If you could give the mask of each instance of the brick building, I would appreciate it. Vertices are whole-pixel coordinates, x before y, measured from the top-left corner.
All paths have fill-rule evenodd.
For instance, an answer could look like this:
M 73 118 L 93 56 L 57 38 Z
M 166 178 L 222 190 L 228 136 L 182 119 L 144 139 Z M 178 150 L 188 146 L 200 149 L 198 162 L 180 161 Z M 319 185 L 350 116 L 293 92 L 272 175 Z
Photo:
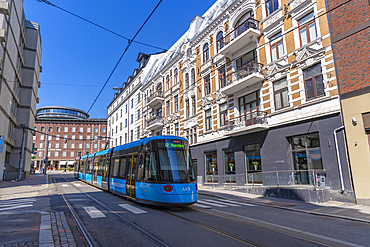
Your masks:
M 56 107 L 44 107 L 37 109 L 37 116 L 35 124 L 35 134 L 33 138 L 33 145 L 37 150 L 36 157 L 34 165 L 40 169 L 42 162 L 47 158 L 47 167 L 60 168 L 73 166 L 73 163 L 76 158 L 86 154 L 97 152 L 103 150 L 108 147 L 106 138 L 107 126 L 107 119 L 90 119 L 88 114 L 78 109 L 63 107 Z M 46 151 L 47 149 L 47 156 L 45 156 Z
M 337 71 L 337 81 L 339 88 L 344 126 L 346 136 L 347 146 L 354 190 L 355 190 L 357 203 L 366 204 L 370 204 L 370 185 L 369 181 L 370 171 L 370 78 L 369 74 L 370 68 L 370 2 L 367 0 L 354 0 L 350 1 L 334 0 L 327 0 L 327 8 L 329 12 L 329 17 L 331 32 L 333 52 Z

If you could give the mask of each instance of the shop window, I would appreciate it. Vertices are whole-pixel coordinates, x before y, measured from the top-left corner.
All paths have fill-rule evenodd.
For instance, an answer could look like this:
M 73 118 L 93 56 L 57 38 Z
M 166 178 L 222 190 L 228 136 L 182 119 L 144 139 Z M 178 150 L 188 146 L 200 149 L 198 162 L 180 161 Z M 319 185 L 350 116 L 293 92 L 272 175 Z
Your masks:
M 234 174 L 235 174 L 235 161 L 234 148 L 223 149 L 224 157 L 224 162 L 225 174 L 229 175 Z M 236 177 L 235 176 L 225 177 L 225 182 L 234 182 L 236 181 Z
M 317 36 L 315 22 L 313 13 L 310 13 L 298 21 L 299 25 L 299 30 L 301 46 L 303 46 L 309 43 L 317 38 Z
M 305 184 L 303 185 L 313 184 L 313 174 L 309 171 L 314 170 L 323 170 L 322 157 L 321 153 L 320 144 L 319 133 L 312 133 L 312 134 L 296 136 L 292 137 L 288 139 L 291 146 L 293 163 L 294 175 L 294 183 L 297 184 Z
M 287 80 L 285 79 L 283 79 L 276 82 L 275 81 L 273 85 L 274 89 L 275 107 L 276 110 L 278 110 L 289 106 L 289 101 Z
M 303 70 L 305 85 L 306 92 L 306 96 L 307 100 L 308 100 L 325 95 L 325 91 L 323 81 L 322 71 L 321 67 L 321 63 L 315 65 L 304 70 Z
M 217 156 L 217 151 L 213 151 L 209 152 L 206 152 L 204 153 L 205 157 L 205 162 L 206 178 L 206 182 L 217 182 L 218 180 L 218 176 L 217 178 L 218 173 Z
M 244 151 L 246 159 L 246 161 L 247 179 L 248 183 L 262 183 L 262 166 L 260 150 L 260 145 L 258 144 L 252 144 L 250 145 L 244 146 Z

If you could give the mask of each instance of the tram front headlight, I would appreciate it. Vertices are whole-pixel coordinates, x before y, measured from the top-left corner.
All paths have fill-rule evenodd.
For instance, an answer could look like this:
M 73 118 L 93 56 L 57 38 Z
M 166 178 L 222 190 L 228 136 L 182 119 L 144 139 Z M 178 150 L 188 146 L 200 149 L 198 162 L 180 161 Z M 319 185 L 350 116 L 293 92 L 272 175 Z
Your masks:
M 173 189 L 174 188 L 170 185 L 166 185 L 163 187 L 164 191 L 169 192 L 171 192 Z

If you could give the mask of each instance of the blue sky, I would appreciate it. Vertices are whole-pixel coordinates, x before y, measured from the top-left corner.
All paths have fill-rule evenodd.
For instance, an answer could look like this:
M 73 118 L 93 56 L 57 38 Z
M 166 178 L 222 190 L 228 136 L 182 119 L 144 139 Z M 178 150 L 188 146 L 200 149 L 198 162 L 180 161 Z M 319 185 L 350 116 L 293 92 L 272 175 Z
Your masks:
M 36 107 L 49 106 L 63 106 L 72 107 L 88 111 L 95 98 L 101 89 L 125 48 L 128 40 L 123 39 L 73 16 L 59 9 L 36 0 L 24 0 L 25 19 L 40 23 L 42 46 L 42 63 L 43 71 L 40 75 L 41 87 L 38 93 L 41 102 Z M 132 38 L 142 24 L 160 0 L 138 0 L 134 1 L 122 0 L 109 1 L 87 0 L 50 0 L 51 3 L 107 28 L 128 38 Z M 202 15 L 217 0 L 163 0 L 161 4 L 135 40 L 168 49 L 184 34 L 189 27 L 191 19 L 197 14 Z M 161 50 L 133 43 L 129 49 L 101 95 L 89 113 L 91 118 L 105 118 L 107 114 L 107 107 L 111 101 L 114 94 L 113 86 L 121 86 L 138 65 L 136 61 L 139 52 L 148 53 L 155 53 Z

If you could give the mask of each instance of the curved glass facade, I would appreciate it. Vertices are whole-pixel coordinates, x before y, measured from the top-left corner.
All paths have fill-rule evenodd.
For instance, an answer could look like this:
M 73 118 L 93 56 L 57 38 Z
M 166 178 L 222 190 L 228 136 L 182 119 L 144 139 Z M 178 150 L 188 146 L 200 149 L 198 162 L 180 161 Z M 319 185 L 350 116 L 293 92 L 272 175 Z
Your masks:
M 63 118 L 82 119 L 86 119 L 90 116 L 88 114 L 83 112 L 83 111 L 76 110 L 69 108 L 55 108 L 49 107 L 51 108 L 44 108 L 37 110 L 37 117 L 40 118 Z

